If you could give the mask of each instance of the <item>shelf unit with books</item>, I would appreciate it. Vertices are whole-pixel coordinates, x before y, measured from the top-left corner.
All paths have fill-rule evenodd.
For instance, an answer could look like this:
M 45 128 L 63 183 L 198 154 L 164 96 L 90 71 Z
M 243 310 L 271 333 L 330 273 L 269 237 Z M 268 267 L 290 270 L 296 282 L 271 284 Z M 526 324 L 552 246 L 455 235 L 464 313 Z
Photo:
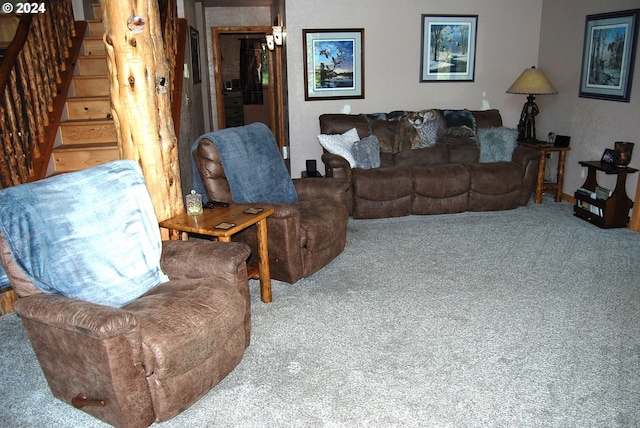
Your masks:
M 618 167 L 598 161 L 579 161 L 580 165 L 588 168 L 587 177 L 582 187 L 575 192 L 574 215 L 602 228 L 610 228 L 625 227 L 629 220 L 629 211 L 633 206 L 633 201 L 627 197 L 625 187 L 627 174 L 637 172 L 637 169 L 629 167 Z M 610 191 L 598 185 L 597 180 L 597 170 L 609 175 L 617 174 L 616 186 L 614 190 Z

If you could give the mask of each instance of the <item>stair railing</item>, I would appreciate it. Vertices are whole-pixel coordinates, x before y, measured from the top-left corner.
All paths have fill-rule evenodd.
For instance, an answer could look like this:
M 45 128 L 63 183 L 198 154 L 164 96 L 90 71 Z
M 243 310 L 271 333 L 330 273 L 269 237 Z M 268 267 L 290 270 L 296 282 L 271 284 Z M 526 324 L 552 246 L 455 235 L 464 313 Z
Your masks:
M 43 3 L 46 11 L 22 16 L 13 41 L 9 46 L 0 66 L 0 140 L 1 144 L 0 159 L 0 188 L 3 188 L 43 178 L 55 139 L 55 129 L 46 134 L 55 115 L 55 98 L 66 97 L 66 93 L 63 76 L 74 71 L 69 59 L 73 54 L 74 39 L 78 39 L 71 0 L 50 0 Z

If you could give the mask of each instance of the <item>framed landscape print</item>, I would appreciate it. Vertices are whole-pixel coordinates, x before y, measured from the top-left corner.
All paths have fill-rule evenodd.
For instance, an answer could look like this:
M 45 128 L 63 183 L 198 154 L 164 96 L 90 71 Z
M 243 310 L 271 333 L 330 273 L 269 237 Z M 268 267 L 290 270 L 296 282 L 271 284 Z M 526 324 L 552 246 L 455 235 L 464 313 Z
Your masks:
M 593 15 L 587 15 L 586 20 L 579 96 L 582 97 L 625 102 L 629 102 L 630 98 L 638 34 L 638 20 L 640 9 Z
M 303 39 L 305 44 L 304 55 L 304 72 L 306 81 L 305 90 L 305 100 L 350 99 L 364 98 L 364 29 L 312 29 L 303 31 Z
M 474 81 L 477 25 L 478 15 L 422 15 L 421 73 L 419 82 L 470 81 Z

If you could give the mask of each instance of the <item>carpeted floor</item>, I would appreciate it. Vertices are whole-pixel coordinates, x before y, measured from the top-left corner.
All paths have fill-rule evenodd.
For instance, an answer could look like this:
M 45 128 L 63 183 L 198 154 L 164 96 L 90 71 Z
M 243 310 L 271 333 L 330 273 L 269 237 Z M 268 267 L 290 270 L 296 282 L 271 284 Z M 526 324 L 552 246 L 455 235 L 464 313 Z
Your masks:
M 172 420 L 154 425 L 160 427 L 352 427 L 356 426 L 451 427 L 640 427 L 640 235 L 627 229 L 602 230 L 572 216 L 571 205 L 545 199 L 543 205 L 530 205 L 512 211 L 349 221 L 347 250 L 323 270 L 293 285 L 274 281 L 272 305 L 259 302 L 258 281 L 251 281 L 253 340 L 240 365 L 205 397 Z M 0 318 L 2 377 L 0 381 L 0 427 L 99 427 L 105 425 L 51 397 L 18 318 L 13 315 Z

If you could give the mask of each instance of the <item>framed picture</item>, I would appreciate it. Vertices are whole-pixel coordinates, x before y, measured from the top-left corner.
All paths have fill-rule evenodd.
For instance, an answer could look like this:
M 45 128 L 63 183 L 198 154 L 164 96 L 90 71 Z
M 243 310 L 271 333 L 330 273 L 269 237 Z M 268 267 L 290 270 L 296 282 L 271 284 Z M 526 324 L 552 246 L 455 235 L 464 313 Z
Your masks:
M 421 72 L 419 82 L 474 81 L 477 23 L 478 15 L 422 15 Z
M 604 163 L 613 165 L 615 161 L 615 151 L 612 149 L 605 149 L 601 158 L 601 162 Z
M 190 43 L 191 55 L 192 69 L 193 83 L 195 84 L 201 82 L 200 64 L 199 55 L 199 33 L 194 27 L 190 27 Z
M 579 96 L 583 97 L 625 102 L 629 102 L 630 98 L 637 41 L 638 37 L 638 17 L 640 13 L 640 9 L 593 15 L 587 15 L 586 20 Z
M 303 29 L 303 39 L 306 47 L 304 51 L 304 73 L 306 78 L 305 93 L 305 100 L 352 99 L 364 99 L 364 29 Z

